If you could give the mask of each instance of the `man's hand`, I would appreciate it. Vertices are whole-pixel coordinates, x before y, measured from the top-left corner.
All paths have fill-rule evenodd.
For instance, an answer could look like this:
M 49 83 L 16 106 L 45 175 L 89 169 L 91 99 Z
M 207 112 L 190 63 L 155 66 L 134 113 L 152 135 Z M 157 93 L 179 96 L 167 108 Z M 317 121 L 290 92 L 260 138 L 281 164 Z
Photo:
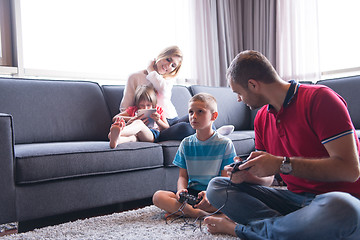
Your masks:
M 274 156 L 265 152 L 257 151 L 259 152 L 252 152 L 245 163 L 241 164 L 238 168 L 239 171 L 233 172 L 233 168 L 229 165 L 224 167 L 224 169 L 228 174 L 231 178 L 231 182 L 236 184 L 240 184 L 244 182 L 249 183 L 262 185 L 266 186 L 270 186 L 273 181 L 273 175 L 278 172 L 283 158 Z M 238 157 L 235 157 L 234 160 L 236 162 L 242 160 Z
M 247 162 L 239 166 L 239 171 L 243 170 L 248 169 L 247 171 L 251 174 L 258 177 L 265 177 L 272 176 L 279 172 L 280 166 L 283 160 L 283 157 L 281 157 L 275 156 L 265 152 L 259 151 L 255 152 L 252 152 L 248 158 Z

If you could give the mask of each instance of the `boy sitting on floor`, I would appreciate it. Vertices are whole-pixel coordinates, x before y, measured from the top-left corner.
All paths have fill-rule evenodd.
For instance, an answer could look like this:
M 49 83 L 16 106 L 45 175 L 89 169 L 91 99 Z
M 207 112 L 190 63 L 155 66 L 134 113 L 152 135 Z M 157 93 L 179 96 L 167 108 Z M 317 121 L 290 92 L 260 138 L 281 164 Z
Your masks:
M 199 93 L 192 97 L 189 102 L 189 121 L 191 125 L 196 131 L 196 133 L 184 139 L 180 145 L 174 160 L 173 164 L 179 167 L 179 177 L 177 183 L 177 192 L 166 191 L 160 190 L 155 193 L 153 197 L 153 204 L 167 212 L 166 217 L 171 213 L 175 213 L 183 205 L 179 201 L 180 193 L 185 192 L 202 199 L 194 208 L 188 204 L 180 211 L 176 214 L 184 214 L 190 217 L 201 217 L 207 215 L 212 212 L 217 211 L 207 200 L 205 191 L 209 182 L 213 177 L 220 176 L 228 176 L 224 170 L 224 166 L 231 164 L 236 155 L 234 146 L 230 139 L 219 134 L 211 127 L 218 116 L 216 99 L 212 95 L 205 93 Z

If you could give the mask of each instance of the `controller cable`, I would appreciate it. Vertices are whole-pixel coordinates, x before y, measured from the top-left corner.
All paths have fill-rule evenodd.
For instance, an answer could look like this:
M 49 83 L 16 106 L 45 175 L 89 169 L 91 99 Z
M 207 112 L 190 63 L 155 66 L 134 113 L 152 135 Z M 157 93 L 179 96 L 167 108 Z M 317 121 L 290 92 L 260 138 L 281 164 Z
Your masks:
M 179 208 L 178 210 L 172 213 L 165 218 L 166 224 L 168 224 L 167 219 L 171 216 L 176 214 L 177 213 L 181 212 L 181 214 L 170 222 L 171 223 L 177 220 L 178 219 L 183 218 L 185 223 L 184 224 L 180 229 L 184 231 L 186 227 L 193 227 L 193 231 L 195 231 L 198 227 L 202 233 L 202 226 L 201 222 L 207 217 L 214 215 L 221 211 L 225 206 L 228 200 L 228 191 L 232 184 L 232 182 L 231 182 L 233 174 L 231 174 L 228 184 L 225 190 L 226 194 L 226 196 L 224 204 L 214 212 L 209 214 L 205 216 L 200 216 L 196 218 L 193 222 L 189 222 L 186 218 L 185 214 L 183 211 L 188 201 L 186 198 L 185 200 Z M 239 171 L 241 171 L 237 168 L 242 164 L 248 161 L 246 160 L 242 160 L 244 161 L 239 160 L 241 161 L 234 163 L 232 173 Z M 199 219 L 199 226 L 196 225 L 196 223 Z M 244 169 L 247 170 L 249 169 Z

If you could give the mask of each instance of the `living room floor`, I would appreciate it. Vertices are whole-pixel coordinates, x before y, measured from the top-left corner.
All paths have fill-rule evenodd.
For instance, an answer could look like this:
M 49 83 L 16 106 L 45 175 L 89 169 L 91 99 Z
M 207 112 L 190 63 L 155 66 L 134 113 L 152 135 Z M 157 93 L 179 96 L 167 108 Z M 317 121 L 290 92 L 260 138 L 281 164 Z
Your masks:
M 67 214 L 64 214 L 27 221 L 2 225 L 0 225 L 0 237 L 16 233 L 21 233 L 31 231 L 37 228 L 39 228 L 61 224 L 67 222 L 74 221 L 80 219 L 90 218 L 93 217 L 106 215 L 114 213 L 119 213 L 124 211 L 133 210 L 141 208 L 152 205 L 152 198 L 148 198 L 129 202 L 101 207 L 80 211 L 75 212 Z

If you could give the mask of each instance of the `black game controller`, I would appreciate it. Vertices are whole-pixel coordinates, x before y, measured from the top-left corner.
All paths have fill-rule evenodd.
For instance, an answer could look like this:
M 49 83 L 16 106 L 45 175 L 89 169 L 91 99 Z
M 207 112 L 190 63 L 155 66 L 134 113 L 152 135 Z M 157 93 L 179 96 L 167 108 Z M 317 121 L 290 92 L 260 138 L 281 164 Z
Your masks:
M 189 194 L 186 192 L 182 192 L 178 195 L 180 196 L 179 201 L 181 203 L 185 202 L 185 201 L 190 205 L 194 207 L 197 204 L 203 199 L 201 198 L 199 198 Z
M 239 166 L 247 162 L 249 160 L 242 160 L 244 161 L 240 161 L 230 164 L 230 167 L 234 167 L 233 168 L 231 172 L 234 173 L 238 171 L 240 171 Z M 246 170 L 250 169 L 248 168 L 246 169 L 244 170 Z

